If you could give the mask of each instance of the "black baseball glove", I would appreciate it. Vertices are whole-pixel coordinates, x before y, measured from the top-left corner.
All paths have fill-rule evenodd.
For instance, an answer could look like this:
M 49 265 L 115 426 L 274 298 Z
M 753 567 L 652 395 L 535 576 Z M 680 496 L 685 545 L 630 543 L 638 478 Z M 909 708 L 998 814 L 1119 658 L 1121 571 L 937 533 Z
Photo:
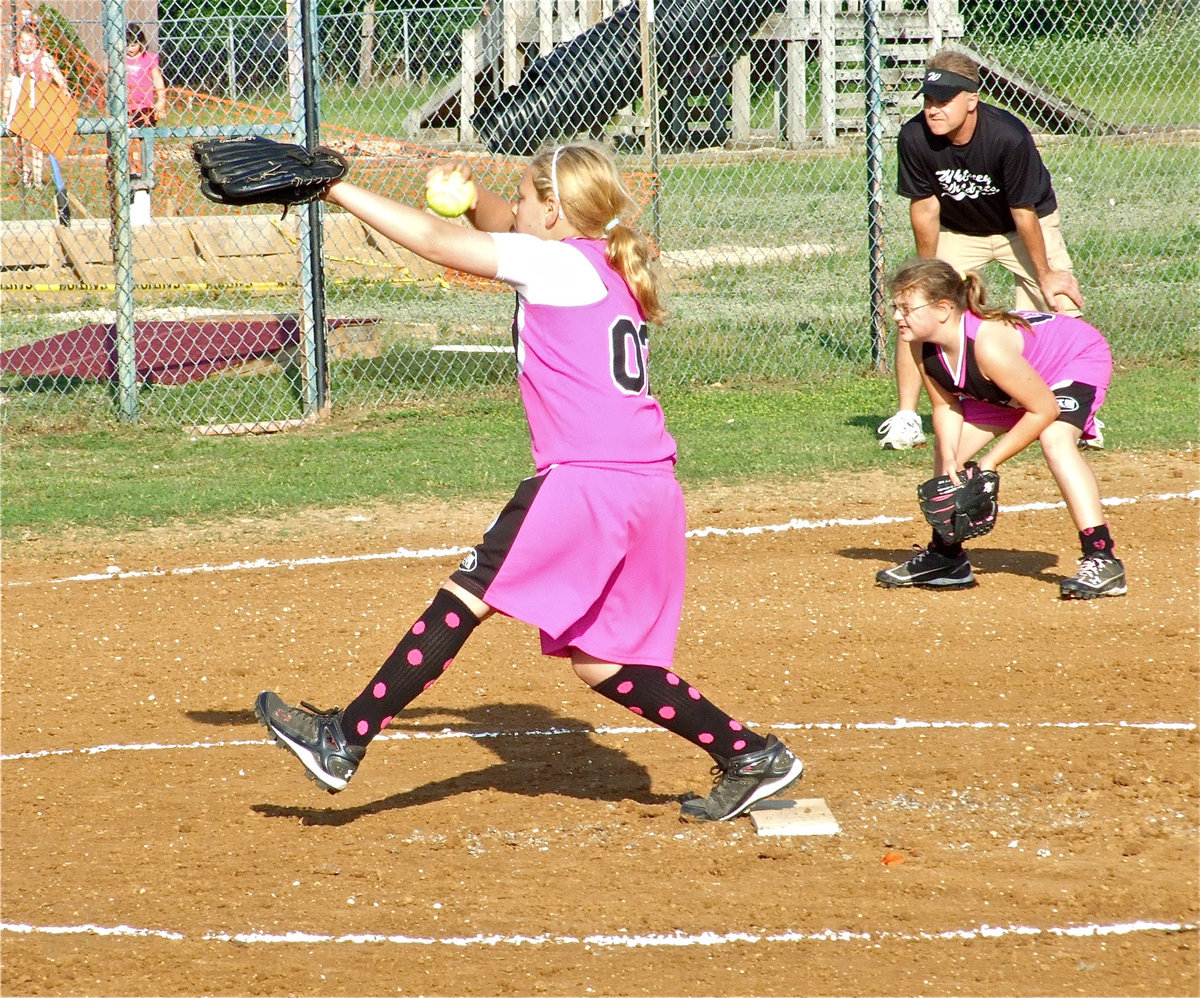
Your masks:
M 343 177 L 349 168 L 345 158 L 334 150 L 322 146 L 310 152 L 300 145 L 285 143 L 261 136 L 242 136 L 231 138 L 204 139 L 193 144 L 193 155 L 200 168 L 202 193 L 210 200 L 225 205 L 277 204 L 285 207 L 308 203 L 322 197 L 331 185 Z
M 975 462 L 969 462 L 958 474 L 960 484 L 956 486 L 948 475 L 935 477 L 921 484 L 917 490 L 919 505 L 926 520 L 946 543 L 953 543 L 985 535 L 993 529 L 998 513 L 999 475 L 994 471 L 981 470 Z

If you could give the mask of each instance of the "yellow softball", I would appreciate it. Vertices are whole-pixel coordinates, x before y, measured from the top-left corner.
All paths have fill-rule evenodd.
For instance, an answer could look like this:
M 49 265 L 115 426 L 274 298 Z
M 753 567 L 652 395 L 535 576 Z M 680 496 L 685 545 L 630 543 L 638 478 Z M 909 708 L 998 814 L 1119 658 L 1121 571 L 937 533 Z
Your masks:
M 460 216 L 470 208 L 475 196 L 474 184 L 456 170 L 436 176 L 428 182 L 425 192 L 426 203 L 435 212 L 443 217 L 452 218 Z

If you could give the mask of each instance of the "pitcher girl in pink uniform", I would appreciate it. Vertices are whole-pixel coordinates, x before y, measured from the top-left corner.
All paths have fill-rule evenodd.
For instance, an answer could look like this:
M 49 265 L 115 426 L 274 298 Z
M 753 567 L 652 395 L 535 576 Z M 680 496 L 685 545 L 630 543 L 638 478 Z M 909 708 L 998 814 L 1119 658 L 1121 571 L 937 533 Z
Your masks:
M 371 741 L 405 706 L 443 674 L 477 625 L 497 611 L 539 628 L 543 653 L 568 659 L 576 675 L 597 693 L 688 740 L 713 757 L 716 781 L 709 795 L 683 801 L 680 816 L 695 821 L 728 820 L 800 778 L 803 764 L 777 738 L 757 733 L 719 709 L 672 669 L 684 589 L 686 512 L 674 471 L 676 448 L 649 384 L 648 322 L 660 321 L 663 313 L 645 239 L 632 225 L 634 206 L 607 151 L 584 143 L 544 151 L 524 171 L 514 205 L 479 185 L 468 213 L 469 229 L 342 181 L 325 196 L 386 236 L 434 263 L 510 284 L 517 294 L 513 333 L 520 390 L 530 429 L 535 474 L 526 480 L 360 694 L 342 711 L 290 706 L 270 691 L 259 694 L 255 712 L 277 742 L 301 759 L 310 777 L 331 793 L 344 789 Z

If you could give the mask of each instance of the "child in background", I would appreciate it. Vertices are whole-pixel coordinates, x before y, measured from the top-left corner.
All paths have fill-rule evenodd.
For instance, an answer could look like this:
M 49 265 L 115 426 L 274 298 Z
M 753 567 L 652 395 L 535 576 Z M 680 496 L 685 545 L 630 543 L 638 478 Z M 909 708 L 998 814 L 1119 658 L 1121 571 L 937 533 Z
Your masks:
M 24 23 L 18 31 L 13 71 L 10 81 L 10 98 L 5 125 L 11 126 L 21 101 L 28 101 L 31 107 L 36 106 L 39 92 L 54 84 L 69 93 L 68 83 L 52 55 L 44 48 L 34 23 Z M 26 139 L 15 138 L 21 172 L 20 183 L 27 187 L 41 187 L 44 181 L 44 158 L 48 157 L 56 190 L 56 208 L 59 225 L 70 226 L 70 209 L 60 165 L 57 157 L 42 150 Z
M 126 32 L 126 65 L 129 121 L 132 128 L 153 127 L 166 117 L 166 89 L 157 54 L 147 51 L 144 31 L 139 24 L 129 23 Z M 132 140 L 130 149 L 131 175 L 134 180 L 140 180 L 144 172 L 144 140 Z

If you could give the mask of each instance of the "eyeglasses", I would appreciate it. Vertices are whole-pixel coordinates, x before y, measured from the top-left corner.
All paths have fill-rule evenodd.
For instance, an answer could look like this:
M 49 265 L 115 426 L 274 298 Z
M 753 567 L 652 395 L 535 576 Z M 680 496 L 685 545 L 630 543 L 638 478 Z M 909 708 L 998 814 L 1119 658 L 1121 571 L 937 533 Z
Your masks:
M 936 304 L 936 302 L 931 301 L 905 309 L 896 304 L 894 312 L 902 318 L 906 318 L 913 312 L 930 305 Z

